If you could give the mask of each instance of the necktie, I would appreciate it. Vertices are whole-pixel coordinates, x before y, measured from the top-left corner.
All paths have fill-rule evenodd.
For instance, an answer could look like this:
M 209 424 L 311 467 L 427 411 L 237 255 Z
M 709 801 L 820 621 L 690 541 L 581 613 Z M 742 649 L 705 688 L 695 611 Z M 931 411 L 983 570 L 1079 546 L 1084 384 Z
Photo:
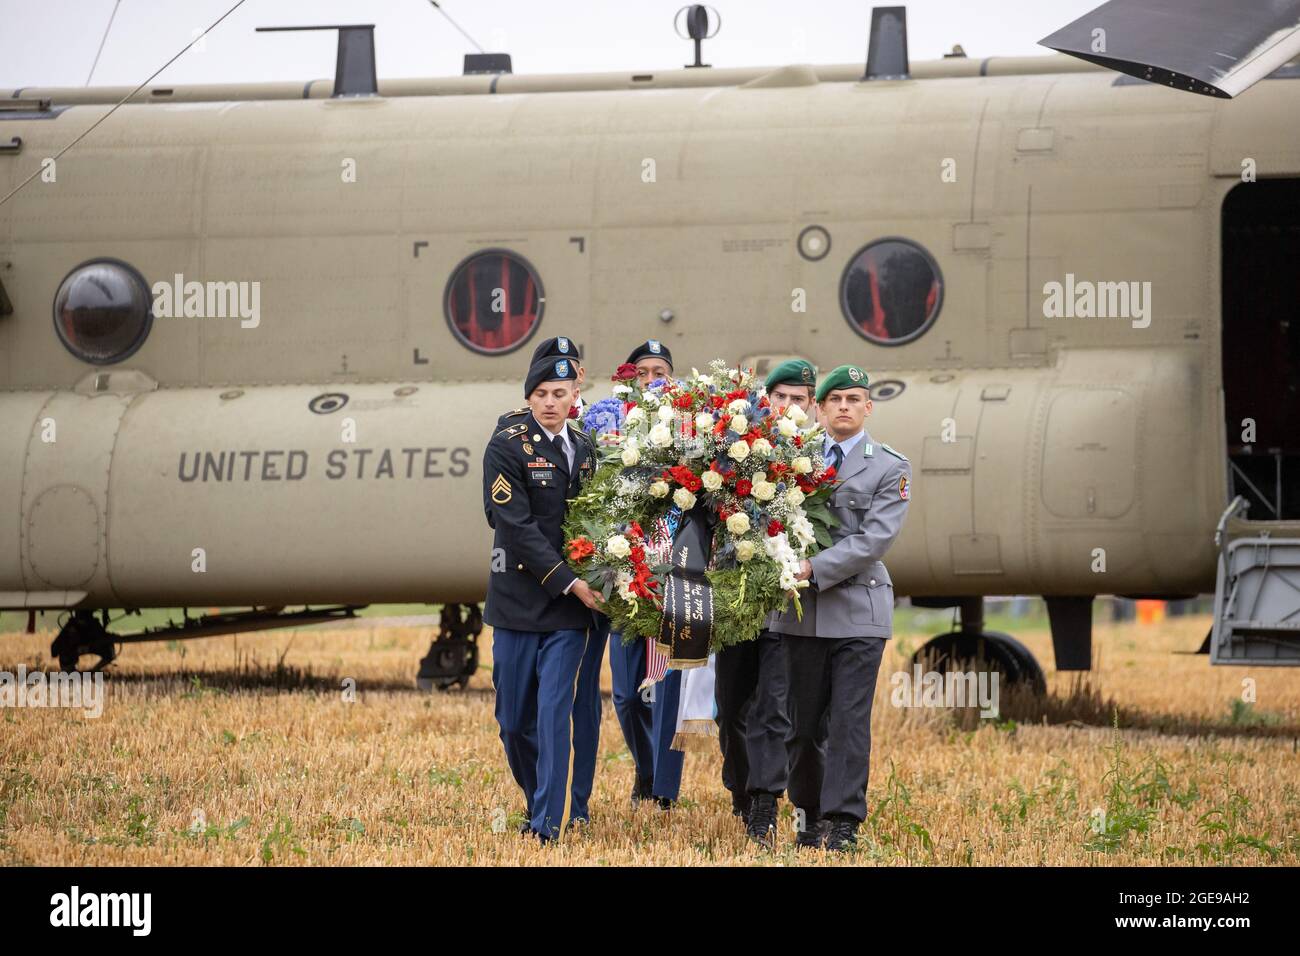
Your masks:
M 829 453 L 829 462 L 831 466 L 835 468 L 837 475 L 843 462 L 843 448 L 837 443 L 832 446 Z
M 572 460 L 568 453 L 567 443 L 565 442 L 562 434 L 557 434 L 550 437 L 557 451 L 566 463 L 571 470 L 572 464 Z

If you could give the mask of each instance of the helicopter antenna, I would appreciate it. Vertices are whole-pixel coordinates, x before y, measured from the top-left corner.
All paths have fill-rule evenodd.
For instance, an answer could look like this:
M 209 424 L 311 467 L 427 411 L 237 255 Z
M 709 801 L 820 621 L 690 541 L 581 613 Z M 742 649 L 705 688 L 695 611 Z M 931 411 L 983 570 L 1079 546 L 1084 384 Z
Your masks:
M 239 0 L 200 34 L 196 36 L 176 54 L 119 101 L 106 113 L 67 145 L 58 151 L 51 159 L 55 161 L 63 155 L 102 123 L 124 104 L 213 29 L 244 4 L 247 0 Z M 42 165 L 0 200 L 1 206 L 40 174 L 45 167 Z
M 116 0 L 114 8 L 111 14 L 89 73 L 85 85 L 89 86 L 92 77 L 103 49 L 109 32 L 119 6 L 122 0 Z
M 437 10 L 476 48 L 478 52 L 483 53 L 483 49 L 459 24 L 458 25 L 436 0 L 429 0 L 429 3 Z

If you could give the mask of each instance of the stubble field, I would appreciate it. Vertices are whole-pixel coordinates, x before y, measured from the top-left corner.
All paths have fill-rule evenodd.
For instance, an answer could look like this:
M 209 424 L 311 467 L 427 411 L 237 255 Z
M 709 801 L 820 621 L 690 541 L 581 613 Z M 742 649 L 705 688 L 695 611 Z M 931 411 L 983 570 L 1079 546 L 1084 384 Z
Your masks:
M 774 854 L 748 844 L 721 785 L 717 746 L 687 754 L 680 807 L 670 813 L 627 805 L 633 769 L 613 712 L 606 666 L 600 752 L 589 833 L 543 849 L 513 831 L 523 803 L 506 767 L 494 721 L 488 631 L 481 666 L 468 691 L 427 695 L 414 689 L 414 671 L 433 633 L 429 627 L 376 624 L 129 646 L 110 670 L 103 716 L 85 720 L 77 710 L 4 708 L 0 713 L 0 863 L 7 865 L 711 865 L 1231 865 L 1300 863 L 1300 673 L 1293 669 L 1213 668 L 1196 650 L 1209 619 L 1189 616 L 1152 624 L 1098 625 L 1094 638 L 1095 671 L 1085 680 L 1048 670 L 1050 698 L 1043 706 L 1009 702 L 1000 721 L 891 705 L 891 673 L 909 669 L 905 657 L 925 636 L 900 631 L 886 653 L 875 699 L 868 821 L 852 856 L 794 850 L 788 804 L 782 803 L 782 831 Z M 46 669 L 51 634 L 0 634 L 0 670 Z M 1017 632 L 1042 663 L 1051 664 L 1050 637 L 1043 627 Z M 1254 680 L 1254 702 L 1242 701 L 1243 679 Z M 349 703 L 340 689 L 354 678 L 357 698 Z

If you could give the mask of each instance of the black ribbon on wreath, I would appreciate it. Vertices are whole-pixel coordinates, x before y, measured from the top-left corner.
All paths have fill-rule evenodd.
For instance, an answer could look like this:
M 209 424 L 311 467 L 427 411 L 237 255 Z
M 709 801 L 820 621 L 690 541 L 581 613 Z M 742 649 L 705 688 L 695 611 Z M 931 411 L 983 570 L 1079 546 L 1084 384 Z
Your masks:
M 681 669 L 706 665 L 713 626 L 713 589 L 704 572 L 710 564 L 715 517 L 709 509 L 700 504 L 683 515 L 674 537 L 670 557 L 671 568 L 664 582 L 664 598 L 658 643 L 668 656 L 670 668 Z

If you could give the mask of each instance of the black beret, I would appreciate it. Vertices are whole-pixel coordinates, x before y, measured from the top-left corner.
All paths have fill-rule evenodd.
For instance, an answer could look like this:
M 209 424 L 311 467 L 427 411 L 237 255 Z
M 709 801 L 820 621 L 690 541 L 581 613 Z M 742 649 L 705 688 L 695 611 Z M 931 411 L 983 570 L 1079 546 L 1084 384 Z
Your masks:
M 526 381 L 524 393 L 525 397 L 529 396 L 540 384 L 551 381 L 568 380 L 577 380 L 577 365 L 576 360 L 568 358 L 556 358 L 548 357 L 533 363 L 529 370 Z
M 635 365 L 639 360 L 646 358 L 661 358 L 672 368 L 673 362 L 670 350 L 658 340 L 651 339 L 636 347 L 627 358 L 626 363 Z
M 552 356 L 581 359 L 579 348 L 570 338 L 563 336 L 546 338 L 534 350 L 531 361 L 534 364 L 544 358 Z

